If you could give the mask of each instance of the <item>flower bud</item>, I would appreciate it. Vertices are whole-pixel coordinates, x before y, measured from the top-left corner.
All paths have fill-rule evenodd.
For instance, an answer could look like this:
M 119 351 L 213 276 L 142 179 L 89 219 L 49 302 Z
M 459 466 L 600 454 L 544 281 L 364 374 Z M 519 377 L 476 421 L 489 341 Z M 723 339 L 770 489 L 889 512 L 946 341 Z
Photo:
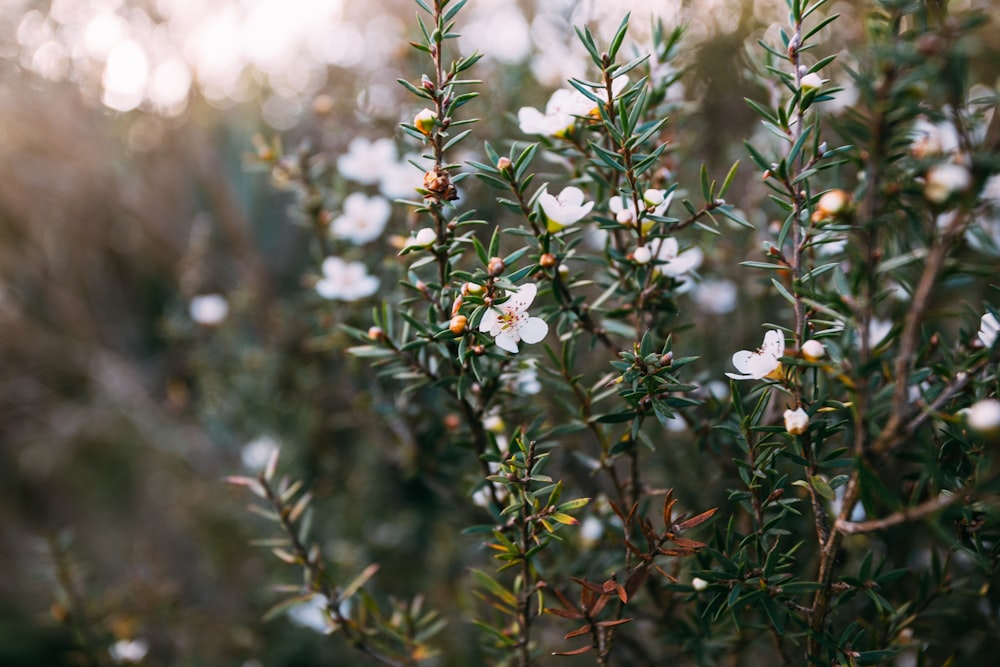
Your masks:
M 462 290 L 461 290 L 463 295 L 467 295 L 478 296 L 482 295 L 485 291 L 485 287 L 481 285 L 475 283 L 469 282 L 463 283 Z
M 656 207 L 662 204 L 664 200 L 664 196 L 663 191 L 654 189 L 647 189 L 643 195 L 643 200 L 647 207 L 651 209 Z
M 459 314 L 459 311 L 463 303 L 463 295 L 459 294 L 454 301 L 452 306 L 451 313 L 453 317 Z
M 489 260 L 487 268 L 488 273 L 491 277 L 495 277 L 501 274 L 505 267 L 502 258 L 494 257 Z
M 800 407 L 795 410 L 786 410 L 784 413 L 784 423 L 786 431 L 792 435 L 801 435 L 805 433 L 809 425 L 809 417 L 805 411 Z
M 965 411 L 965 415 L 968 426 L 973 430 L 988 436 L 1000 435 L 1000 401 L 991 398 L 980 400 L 974 404 Z
M 836 218 L 846 212 L 850 203 L 850 194 L 843 190 L 839 189 L 834 189 L 823 194 L 818 201 L 814 219 Z
M 560 264 L 557 269 L 560 276 L 565 277 L 569 276 L 570 272 L 569 267 L 565 264 Z
M 456 413 L 452 412 L 445 415 L 444 420 L 444 425 L 447 430 L 452 431 L 457 430 L 461 425 L 461 417 Z
M 468 322 L 466 315 L 457 314 L 450 319 L 449 330 L 456 335 L 460 335 L 465 332 Z
M 804 91 L 816 90 L 822 87 L 826 80 L 820 77 L 817 73 L 813 72 L 814 73 L 808 73 L 801 77 L 800 82 L 800 88 Z
M 312 108 L 314 114 L 318 117 L 325 117 L 330 115 L 333 111 L 335 107 L 334 99 L 330 95 L 322 94 L 317 96 L 313 99 Z
M 424 135 L 430 135 L 434 127 L 436 116 L 432 110 L 425 108 L 416 114 L 413 121 L 414 126 Z
M 616 214 L 616 221 L 623 225 L 630 226 L 635 225 L 636 217 L 633 211 L 627 209 L 623 209 Z
M 931 167 L 927 174 L 924 194 L 927 199 L 936 204 L 942 204 L 950 198 L 953 194 L 967 190 L 972 184 L 972 176 L 966 167 L 955 164 L 941 164 Z
M 543 268 L 549 269 L 555 267 L 558 263 L 558 261 L 554 254 L 546 253 L 540 256 L 539 265 Z
M 633 260 L 638 264 L 643 265 L 649 263 L 652 257 L 651 251 L 645 246 L 640 246 L 635 249 L 632 254 Z
M 427 227 L 419 229 L 416 234 L 407 241 L 406 247 L 421 247 L 425 248 L 434 244 L 437 240 L 437 235 L 434 229 Z
M 707 589 L 709 585 L 707 581 L 698 577 L 694 577 L 691 581 L 691 585 L 694 590 L 698 592 L 701 592 Z
M 512 165 L 511 161 L 508 157 L 504 156 L 499 158 L 496 164 L 497 169 L 503 172 L 511 169 Z
M 826 353 L 825 345 L 817 339 L 811 339 L 803 343 L 801 350 L 802 356 L 808 361 L 815 362 L 825 357 Z
M 372 340 L 380 340 L 384 336 L 384 332 L 381 328 L 376 326 L 373 326 L 368 329 L 367 336 Z

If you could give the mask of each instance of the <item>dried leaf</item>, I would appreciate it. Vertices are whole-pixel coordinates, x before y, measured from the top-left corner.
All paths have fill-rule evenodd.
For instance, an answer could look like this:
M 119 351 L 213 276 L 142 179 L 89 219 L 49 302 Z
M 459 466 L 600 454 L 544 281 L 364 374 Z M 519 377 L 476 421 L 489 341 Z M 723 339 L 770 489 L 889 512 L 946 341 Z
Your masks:
M 711 518 L 716 512 L 718 508 L 713 508 L 711 509 L 684 521 L 674 527 L 677 532 L 681 532 L 697 526 Z
M 558 652 L 553 652 L 552 655 L 555 656 L 572 656 L 585 654 L 593 648 L 590 644 L 580 648 L 572 651 Z

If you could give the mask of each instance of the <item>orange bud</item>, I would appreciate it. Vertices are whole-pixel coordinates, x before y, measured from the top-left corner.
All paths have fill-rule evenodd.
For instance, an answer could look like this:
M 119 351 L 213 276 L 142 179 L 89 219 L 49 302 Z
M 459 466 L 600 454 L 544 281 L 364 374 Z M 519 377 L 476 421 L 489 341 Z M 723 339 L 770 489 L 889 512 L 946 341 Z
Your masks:
M 455 315 L 451 320 L 449 326 L 450 331 L 454 334 L 457 335 L 464 333 L 467 327 L 468 321 L 467 317 L 463 315 Z

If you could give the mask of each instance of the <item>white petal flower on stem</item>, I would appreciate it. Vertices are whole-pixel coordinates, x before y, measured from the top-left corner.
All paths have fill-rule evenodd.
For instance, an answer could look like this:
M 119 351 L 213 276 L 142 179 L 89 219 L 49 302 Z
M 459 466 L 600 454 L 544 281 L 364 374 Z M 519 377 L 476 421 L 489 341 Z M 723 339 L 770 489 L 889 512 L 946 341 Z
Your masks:
M 780 370 L 780 358 L 784 355 L 785 340 L 784 333 L 780 330 L 771 330 L 766 332 L 762 346 L 755 351 L 741 350 L 734 354 L 732 358 L 732 363 L 741 374 L 725 373 L 728 377 L 739 380 L 746 379 L 762 379 L 775 376 Z
M 595 113 L 597 105 L 594 101 L 575 89 L 564 89 L 555 90 L 547 103 L 544 113 L 533 107 L 522 107 L 518 112 L 519 127 L 523 133 L 559 137 L 563 137 L 574 125 L 577 118 L 589 116 Z M 628 80 L 627 76 L 621 76 L 612 81 L 612 97 L 616 97 L 624 88 Z M 603 100 L 606 96 L 605 90 L 599 90 L 594 93 Z
M 700 267 L 704 257 L 701 249 L 695 246 L 680 253 L 678 241 L 674 238 L 668 236 L 657 243 L 652 241 L 651 245 L 656 251 L 656 258 L 665 263 L 657 268 L 663 275 L 673 277 L 680 277 Z
M 376 277 L 368 274 L 367 269 L 362 262 L 346 262 L 338 257 L 332 256 L 325 259 L 322 265 L 323 277 L 316 283 L 316 289 L 320 296 L 330 300 L 353 301 L 370 296 L 378 289 L 380 280 Z
M 992 348 L 997 339 L 1000 334 L 1000 321 L 996 316 L 987 311 L 981 318 L 980 328 L 977 334 L 977 338 L 986 348 Z
M 550 232 L 555 232 L 584 218 L 593 208 L 594 202 L 584 203 L 584 192 L 579 188 L 572 186 L 568 186 L 561 191 L 559 195 L 554 196 L 545 191 L 539 195 L 538 202 L 546 218 L 547 228 Z
M 533 283 L 527 283 L 514 292 L 507 301 L 486 311 L 479 325 L 479 330 L 494 337 L 496 343 L 500 348 L 513 353 L 518 353 L 518 342 L 523 341 L 530 344 L 540 342 L 548 334 L 548 324 L 539 318 L 529 316 L 527 310 L 537 294 L 537 286 Z
M 594 106 L 594 103 L 578 91 L 570 89 L 560 89 L 555 91 L 550 98 L 543 113 L 532 107 L 522 107 L 518 112 L 518 118 L 521 131 L 527 134 L 534 134 L 561 137 L 574 125 L 577 116 L 586 116 Z
M 352 193 L 346 197 L 343 203 L 343 213 L 332 222 L 331 233 L 335 238 L 345 239 L 359 245 L 369 242 L 379 237 L 384 229 L 389 219 L 391 211 L 390 205 L 386 200 L 379 196 L 368 197 L 361 193 Z
M 381 179 L 385 170 L 396 162 L 397 151 L 394 142 L 387 138 L 378 139 L 374 142 L 362 137 L 357 137 L 349 143 L 348 152 L 341 155 L 337 161 L 337 167 L 340 174 L 349 180 L 366 185 L 373 185 Z
M 638 216 L 635 204 L 631 196 L 614 196 L 609 199 L 609 209 L 619 223 L 630 226 L 636 223 Z M 647 190 L 640 201 L 647 206 L 643 210 L 653 216 L 664 216 L 672 201 L 674 192 L 667 195 L 665 190 Z M 652 225 L 652 221 L 643 221 L 644 231 L 648 231 Z

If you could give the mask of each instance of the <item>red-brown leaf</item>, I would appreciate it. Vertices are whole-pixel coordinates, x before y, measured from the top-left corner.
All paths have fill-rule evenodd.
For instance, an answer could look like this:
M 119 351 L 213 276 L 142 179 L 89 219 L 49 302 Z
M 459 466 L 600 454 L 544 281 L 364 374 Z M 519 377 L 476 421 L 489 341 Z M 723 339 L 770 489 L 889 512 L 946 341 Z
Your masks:
M 558 652 L 553 652 L 553 656 L 570 656 L 581 655 L 589 651 L 593 648 L 590 644 L 580 648 L 572 651 Z
M 619 625 L 633 621 L 635 619 L 629 618 L 625 618 L 621 619 L 602 621 L 595 624 L 599 627 L 611 627 Z
M 564 639 L 568 639 L 580 636 L 587 634 L 591 631 L 591 624 L 587 624 L 575 630 L 568 633 L 564 636 Z
M 689 539 L 680 537 L 675 537 L 672 542 L 678 547 L 689 549 L 700 549 L 706 546 L 706 544 L 699 541 Z
M 699 525 L 712 517 L 716 512 L 718 508 L 713 508 L 684 521 L 674 527 L 676 531 L 684 531 Z

